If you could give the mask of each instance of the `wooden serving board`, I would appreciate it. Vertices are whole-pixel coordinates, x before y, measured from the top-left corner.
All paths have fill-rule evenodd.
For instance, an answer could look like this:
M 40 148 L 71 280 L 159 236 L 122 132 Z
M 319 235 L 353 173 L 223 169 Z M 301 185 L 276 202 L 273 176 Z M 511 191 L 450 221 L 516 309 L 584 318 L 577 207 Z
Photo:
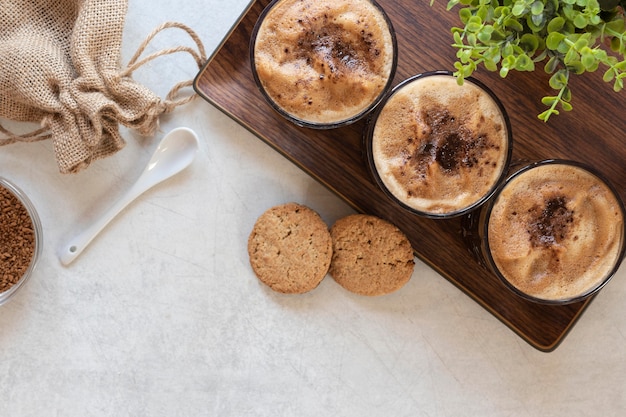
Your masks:
M 367 170 L 362 142 L 363 121 L 335 130 L 321 131 L 297 127 L 284 120 L 267 105 L 254 83 L 249 63 L 249 38 L 257 17 L 270 0 L 260 0 L 251 3 L 222 44 L 196 77 L 194 87 L 198 94 L 230 116 L 339 196 L 358 211 L 378 216 L 395 224 L 407 234 L 419 258 L 433 268 L 490 312 L 526 341 L 539 350 L 550 351 L 556 348 L 592 300 L 564 306 L 545 306 L 522 300 L 504 287 L 495 276 L 480 266 L 469 253 L 460 234 L 461 221 L 424 219 L 408 213 L 393 203 L 378 188 Z M 621 112 L 624 96 L 613 92 L 612 85 L 602 82 L 602 70 L 571 81 L 574 111 L 551 118 L 547 125 L 535 116 L 545 109 L 540 98 L 551 93 L 547 76 L 539 65 L 534 73 L 511 72 L 505 80 L 481 67 L 474 76 L 492 89 L 502 101 L 511 119 L 514 142 L 513 160 L 534 160 L 550 158 L 568 158 L 594 165 L 617 186 L 624 197 L 626 178 L 626 148 L 625 143 L 626 121 Z M 457 10 L 445 11 L 445 0 L 439 0 L 431 7 L 428 0 L 379 0 L 395 27 L 399 50 L 399 60 L 394 85 L 414 74 L 437 69 L 452 70 L 456 51 L 452 46 L 451 27 L 460 25 Z M 604 290 L 611 291 L 611 282 Z

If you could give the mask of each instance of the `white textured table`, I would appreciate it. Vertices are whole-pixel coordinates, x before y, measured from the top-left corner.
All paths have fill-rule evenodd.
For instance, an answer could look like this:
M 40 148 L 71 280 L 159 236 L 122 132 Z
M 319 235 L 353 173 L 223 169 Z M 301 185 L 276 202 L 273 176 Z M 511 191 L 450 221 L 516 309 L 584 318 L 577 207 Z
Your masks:
M 540 353 L 427 266 L 418 263 L 410 283 L 395 294 L 378 298 L 365 298 L 348 293 L 327 277 L 315 291 L 298 297 L 275 294 L 258 282 L 247 263 L 246 241 L 254 221 L 267 207 L 295 200 L 316 209 L 329 224 L 352 211 L 343 202 L 244 129 L 204 101 L 197 100 L 162 119 L 161 132 L 147 140 L 124 130 L 129 145 L 115 156 L 97 162 L 79 175 L 59 175 L 49 142 L 0 147 L 0 174 L 14 181 L 30 196 L 39 211 L 44 231 L 44 253 L 35 275 L 13 300 L 0 308 L 0 416 L 269 416 L 618 416 L 626 412 L 626 273 L 623 269 L 596 299 L 555 352 Z M 63 268 L 55 254 L 62 243 L 122 194 L 141 172 L 160 136 L 177 126 L 187 126 L 199 133 L 202 148 L 190 169 L 147 192 L 115 219 L 72 265 Z M 197 31 L 211 54 L 248 4 L 248 0 L 164 1 L 132 0 L 128 10 L 122 59 L 127 62 L 148 33 L 164 21 L 181 21 Z M 197 70 L 189 58 L 162 58 L 137 71 L 134 78 L 163 96 L 176 81 L 195 77 Z M 170 32 L 152 42 L 149 52 L 186 42 L 184 36 Z

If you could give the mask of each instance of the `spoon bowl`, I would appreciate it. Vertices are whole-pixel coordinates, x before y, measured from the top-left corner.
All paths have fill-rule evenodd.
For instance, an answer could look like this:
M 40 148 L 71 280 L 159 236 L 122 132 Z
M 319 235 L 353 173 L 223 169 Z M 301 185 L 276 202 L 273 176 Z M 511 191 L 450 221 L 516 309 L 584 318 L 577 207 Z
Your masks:
M 61 248 L 59 259 L 63 265 L 68 265 L 75 260 L 78 256 L 115 216 L 136 198 L 155 185 L 177 174 L 191 164 L 198 149 L 198 138 L 194 131 L 188 128 L 182 127 L 171 131 L 163 138 L 140 176 L 130 189 L 112 206 L 87 228 L 80 232 Z

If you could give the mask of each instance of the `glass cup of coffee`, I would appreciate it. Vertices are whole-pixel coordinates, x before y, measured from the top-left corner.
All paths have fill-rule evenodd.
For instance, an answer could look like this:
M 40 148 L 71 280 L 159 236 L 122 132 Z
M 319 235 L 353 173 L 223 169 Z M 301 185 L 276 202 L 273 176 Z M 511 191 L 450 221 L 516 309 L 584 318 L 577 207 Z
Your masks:
M 474 252 L 507 287 L 523 298 L 543 304 L 565 304 L 581 301 L 599 291 L 617 271 L 624 255 L 624 226 L 625 212 L 623 203 L 613 186 L 596 171 L 581 163 L 568 160 L 546 160 L 528 164 L 511 174 L 486 204 L 466 218 L 473 218 L 473 222 L 464 222 L 474 228 Z
M 373 0 L 273 0 L 263 11 L 253 29 L 250 44 L 250 57 L 253 77 L 262 94 L 271 107 L 288 120 L 302 127 L 328 129 L 348 125 L 360 119 L 379 103 L 391 86 L 397 66 L 397 42 L 392 24 L 382 7 Z
M 407 79 L 394 88 L 369 118 L 365 134 L 365 147 L 369 166 L 374 178 L 382 190 L 399 205 L 415 214 L 429 218 L 444 219 L 459 216 L 475 208 L 489 198 L 506 174 L 511 157 L 513 142 L 509 118 L 501 102 L 484 84 L 472 78 L 466 79 L 461 86 L 450 71 L 434 71 L 416 75 Z

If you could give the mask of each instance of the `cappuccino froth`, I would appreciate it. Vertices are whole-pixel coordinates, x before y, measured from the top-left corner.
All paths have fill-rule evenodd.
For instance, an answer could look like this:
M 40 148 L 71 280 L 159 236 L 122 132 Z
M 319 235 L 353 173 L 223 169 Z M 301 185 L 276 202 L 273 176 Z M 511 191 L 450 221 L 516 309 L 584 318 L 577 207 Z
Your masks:
M 508 163 L 510 142 L 505 116 L 496 102 L 486 91 L 467 80 L 460 87 L 454 76 L 439 74 L 419 77 L 399 87 L 384 104 L 375 122 L 372 135 L 372 156 L 376 170 L 385 187 L 400 201 L 411 208 L 429 214 L 444 214 L 456 212 L 471 206 L 489 194 L 496 186 Z
M 329 124 L 343 122 L 363 113 L 381 97 L 392 77 L 395 60 L 395 44 L 390 26 L 382 10 L 368 0 L 282 0 L 274 5 L 264 17 L 259 27 L 254 44 L 254 68 L 259 81 L 266 93 L 277 106 L 295 119 L 316 124 Z
M 525 294 L 544 300 L 566 300 L 578 297 L 599 286 L 611 273 L 620 260 L 624 230 L 624 220 L 620 203 L 610 188 L 596 176 L 577 166 L 565 164 L 544 164 L 525 171 L 512 179 L 502 190 L 495 201 L 488 222 L 487 230 L 490 254 L 497 268 L 508 282 Z

